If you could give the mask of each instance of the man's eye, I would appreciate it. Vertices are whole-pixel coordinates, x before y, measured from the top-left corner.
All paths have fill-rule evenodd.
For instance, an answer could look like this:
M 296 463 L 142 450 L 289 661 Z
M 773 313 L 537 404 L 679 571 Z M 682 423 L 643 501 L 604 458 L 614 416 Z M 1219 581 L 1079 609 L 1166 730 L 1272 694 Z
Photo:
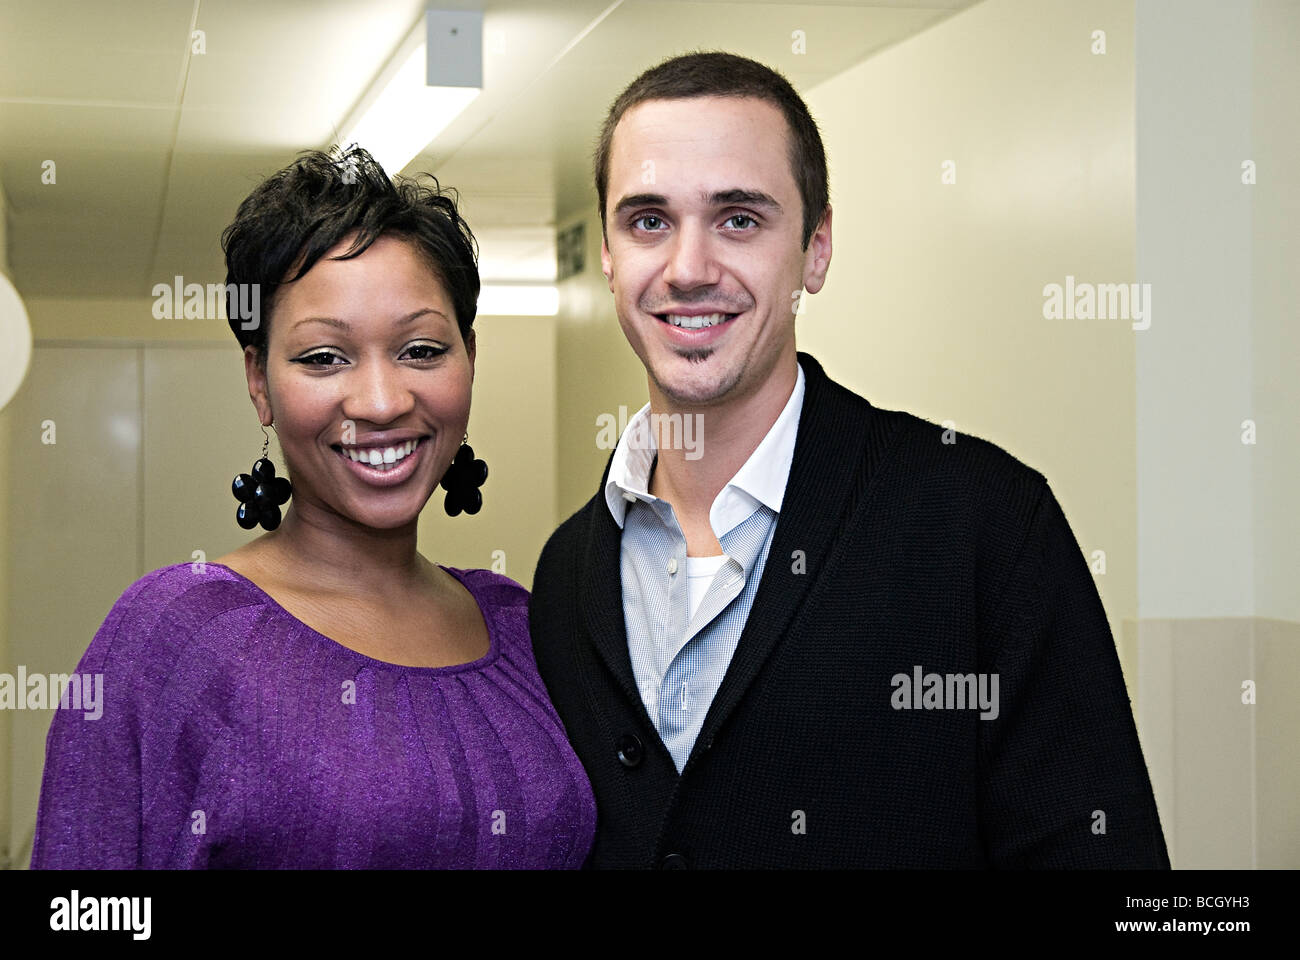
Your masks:
M 408 348 L 407 353 L 412 359 L 419 360 L 430 360 L 442 355 L 447 352 L 447 348 L 428 344 L 415 344 Z
M 736 214 L 727 219 L 727 224 L 736 229 L 745 229 L 749 225 L 756 225 L 757 221 L 753 217 L 743 214 Z
M 662 224 L 662 219 L 655 215 L 643 215 L 632 221 L 632 226 L 637 227 L 639 223 L 642 229 L 653 231 L 658 229 Z
M 333 361 L 337 360 L 341 363 L 343 359 L 337 355 L 326 351 L 320 351 L 295 359 L 294 362 L 312 366 L 319 366 L 323 367 L 337 365 Z

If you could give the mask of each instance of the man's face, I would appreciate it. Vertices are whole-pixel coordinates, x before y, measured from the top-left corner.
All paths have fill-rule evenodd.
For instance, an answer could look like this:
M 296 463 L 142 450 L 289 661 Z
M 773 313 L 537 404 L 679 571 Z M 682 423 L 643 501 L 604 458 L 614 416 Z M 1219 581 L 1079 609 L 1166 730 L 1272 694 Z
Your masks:
M 790 165 L 788 125 L 777 106 L 752 98 L 704 98 L 645 101 L 624 114 L 614 132 L 609 163 L 605 238 L 601 257 L 623 331 L 664 401 L 681 406 L 710 406 L 754 396 L 782 363 L 794 364 L 794 312 L 801 290 L 818 291 L 830 260 L 830 211 L 805 251 L 801 248 L 802 204 Z

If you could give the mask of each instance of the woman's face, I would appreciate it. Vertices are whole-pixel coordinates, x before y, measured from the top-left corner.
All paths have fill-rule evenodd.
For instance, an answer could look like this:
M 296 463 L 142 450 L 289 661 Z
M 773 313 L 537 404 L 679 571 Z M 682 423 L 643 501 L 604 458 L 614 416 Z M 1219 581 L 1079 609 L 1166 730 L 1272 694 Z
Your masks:
M 293 485 L 293 510 L 303 519 L 321 524 L 333 516 L 370 528 L 388 530 L 414 524 L 462 442 L 469 416 L 474 368 L 474 336 L 461 337 L 449 295 L 428 262 L 409 240 L 383 235 L 358 257 L 345 260 L 328 259 L 347 251 L 353 238 L 347 237 L 298 280 L 280 287 L 272 312 L 264 370 L 249 347 L 245 359 L 250 391 L 264 426 L 273 421 Z

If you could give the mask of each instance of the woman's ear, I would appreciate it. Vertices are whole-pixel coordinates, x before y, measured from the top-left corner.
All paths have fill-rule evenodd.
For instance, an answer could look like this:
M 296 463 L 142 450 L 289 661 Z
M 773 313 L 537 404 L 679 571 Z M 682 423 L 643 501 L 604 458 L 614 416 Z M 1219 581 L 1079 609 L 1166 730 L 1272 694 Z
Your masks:
M 260 423 L 264 426 L 271 425 L 274 418 L 269 399 L 265 362 L 255 347 L 250 345 L 245 347 L 244 354 L 245 370 L 250 396 L 259 418 Z

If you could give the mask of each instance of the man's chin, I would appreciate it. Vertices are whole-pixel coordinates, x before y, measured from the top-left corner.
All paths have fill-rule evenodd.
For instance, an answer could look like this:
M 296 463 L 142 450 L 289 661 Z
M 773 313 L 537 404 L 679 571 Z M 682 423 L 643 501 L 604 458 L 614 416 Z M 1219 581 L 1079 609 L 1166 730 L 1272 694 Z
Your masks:
M 669 401 L 678 405 L 701 406 L 724 402 L 739 378 L 738 372 L 730 376 L 719 369 L 710 369 L 710 350 L 692 351 L 688 354 L 676 354 L 667 369 L 661 369 L 655 372 L 654 380 L 661 394 Z

